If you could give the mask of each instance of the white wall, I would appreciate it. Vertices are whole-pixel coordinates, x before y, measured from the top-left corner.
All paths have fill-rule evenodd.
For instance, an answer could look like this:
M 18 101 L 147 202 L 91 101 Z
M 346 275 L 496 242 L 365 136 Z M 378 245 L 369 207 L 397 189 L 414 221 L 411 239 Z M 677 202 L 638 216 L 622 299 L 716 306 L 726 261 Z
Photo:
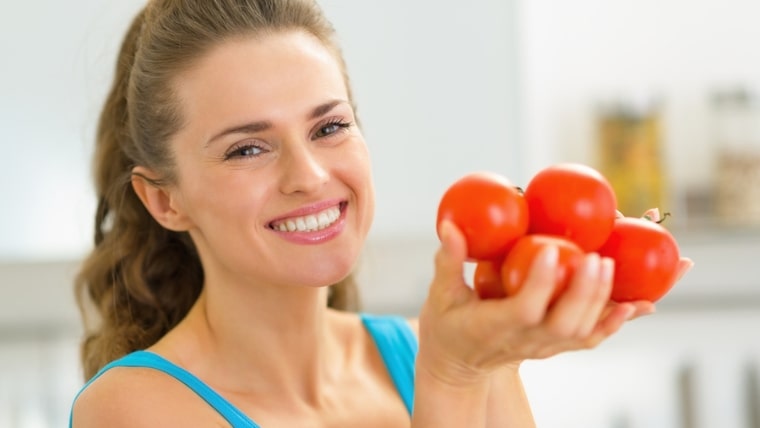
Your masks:
M 65 1 L 46 0 L 39 2 L 7 2 L 0 14 L 0 131 L 0 141 L 4 155 L 0 157 L 0 195 L 3 207 L 0 211 L 0 260 L 32 260 L 69 259 L 77 257 L 89 246 L 94 206 L 90 182 L 90 154 L 97 111 L 110 81 L 119 38 L 140 2 L 135 0 L 117 2 L 89 0 Z
M 760 366 L 760 333 L 756 327 L 760 321 L 760 313 L 754 308 L 734 308 L 727 310 L 710 310 L 695 312 L 661 312 L 629 323 L 614 337 L 594 350 L 563 354 L 548 360 L 530 361 L 523 364 L 522 374 L 538 427 L 632 428 L 753 428 L 758 421 L 750 415 L 760 406 L 750 389 L 758 387 L 757 371 Z M 691 408 L 685 417 L 684 406 Z
M 513 20 L 513 1 L 495 0 L 477 0 L 465 4 L 457 2 L 390 0 L 386 1 L 347 1 L 323 0 L 324 6 L 342 37 L 346 58 L 352 75 L 366 136 L 374 158 L 378 206 L 373 238 L 433 237 L 436 206 L 445 188 L 459 176 L 474 169 L 492 169 L 511 176 L 517 174 L 520 164 L 517 149 L 515 40 Z

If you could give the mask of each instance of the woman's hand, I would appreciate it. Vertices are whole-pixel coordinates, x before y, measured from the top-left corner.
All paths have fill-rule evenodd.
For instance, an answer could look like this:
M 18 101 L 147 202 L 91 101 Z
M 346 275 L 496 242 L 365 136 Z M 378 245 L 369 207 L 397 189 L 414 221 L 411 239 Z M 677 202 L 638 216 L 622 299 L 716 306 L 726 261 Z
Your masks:
M 541 359 L 566 351 L 593 348 L 618 330 L 626 320 L 652 312 L 654 308 L 651 303 L 639 302 L 609 304 L 614 266 L 613 261 L 593 253 L 586 255 L 566 290 L 553 305 L 549 305 L 554 286 L 557 264 L 557 248 L 547 248 L 537 256 L 523 286 L 517 294 L 508 298 L 483 300 L 466 284 L 463 271 L 467 253 L 465 237 L 453 223 L 446 222 L 441 225 L 441 246 L 435 257 L 435 275 L 420 316 L 420 348 L 417 368 L 442 382 L 452 385 L 465 385 L 482 381 L 497 368 L 510 365 L 516 367 L 525 359 Z

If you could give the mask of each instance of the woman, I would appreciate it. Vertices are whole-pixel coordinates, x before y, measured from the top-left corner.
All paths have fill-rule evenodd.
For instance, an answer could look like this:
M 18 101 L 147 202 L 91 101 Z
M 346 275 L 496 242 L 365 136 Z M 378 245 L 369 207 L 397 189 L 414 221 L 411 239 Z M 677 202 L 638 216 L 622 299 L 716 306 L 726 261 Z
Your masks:
M 590 254 L 562 299 L 548 310 L 557 253 L 551 248 L 538 257 L 520 295 L 499 301 L 480 301 L 463 281 L 466 242 L 452 223 L 441 224 L 441 247 L 435 258 L 436 270 L 419 321 L 351 312 L 356 300 L 351 275 L 373 218 L 374 198 L 369 157 L 357 120 L 345 65 L 331 27 L 312 0 L 152 0 L 134 20 L 121 48 L 114 83 L 99 120 L 95 168 L 99 206 L 96 218 L 96 245 L 76 281 L 84 315 L 98 315 L 83 344 L 83 364 L 88 381 L 73 405 L 70 424 L 76 427 L 310 426 L 415 427 L 535 426 L 518 372 L 521 361 L 596 346 L 629 319 L 653 311 L 647 303 L 608 305 L 612 271 L 611 261 Z

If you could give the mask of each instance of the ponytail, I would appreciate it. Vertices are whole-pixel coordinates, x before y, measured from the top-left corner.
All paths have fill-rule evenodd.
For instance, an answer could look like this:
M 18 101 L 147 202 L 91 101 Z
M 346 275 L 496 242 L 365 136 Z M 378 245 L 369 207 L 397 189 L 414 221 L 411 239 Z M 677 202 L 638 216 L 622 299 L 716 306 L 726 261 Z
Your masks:
M 119 52 L 114 82 L 101 114 L 97 131 L 94 170 L 98 204 L 95 219 L 95 248 L 85 260 L 75 280 L 76 297 L 85 322 L 85 338 L 82 344 L 81 355 L 85 378 L 89 379 L 105 364 L 132 351 L 146 348 L 154 343 L 184 317 L 200 292 L 203 280 L 203 273 L 197 253 L 188 235 L 164 229 L 152 218 L 135 193 L 130 183 L 131 170 L 135 163 L 127 154 L 133 142 L 128 129 L 127 93 L 132 65 L 137 48 L 144 16 L 142 11 L 132 22 Z

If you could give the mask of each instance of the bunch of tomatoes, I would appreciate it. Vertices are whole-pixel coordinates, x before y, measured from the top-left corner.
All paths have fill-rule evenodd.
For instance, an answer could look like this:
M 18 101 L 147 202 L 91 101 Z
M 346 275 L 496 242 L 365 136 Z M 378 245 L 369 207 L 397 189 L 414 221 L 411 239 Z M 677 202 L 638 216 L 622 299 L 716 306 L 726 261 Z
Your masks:
M 559 254 L 553 301 L 563 292 L 586 253 L 594 252 L 614 260 L 615 268 L 611 300 L 618 302 L 641 300 L 657 301 L 669 291 L 677 280 L 680 255 L 678 244 L 670 232 L 657 222 L 647 218 L 621 216 L 617 209 L 617 201 L 613 188 L 603 175 L 589 166 L 575 163 L 559 163 L 540 170 L 523 190 L 498 173 L 480 171 L 465 175 L 451 185 L 443 195 L 438 208 L 437 225 L 445 219 L 453 222 L 463 233 L 467 242 L 468 260 L 475 263 L 473 286 L 481 298 L 500 298 L 512 296 L 519 291 L 537 254 L 547 245 L 556 245 Z

